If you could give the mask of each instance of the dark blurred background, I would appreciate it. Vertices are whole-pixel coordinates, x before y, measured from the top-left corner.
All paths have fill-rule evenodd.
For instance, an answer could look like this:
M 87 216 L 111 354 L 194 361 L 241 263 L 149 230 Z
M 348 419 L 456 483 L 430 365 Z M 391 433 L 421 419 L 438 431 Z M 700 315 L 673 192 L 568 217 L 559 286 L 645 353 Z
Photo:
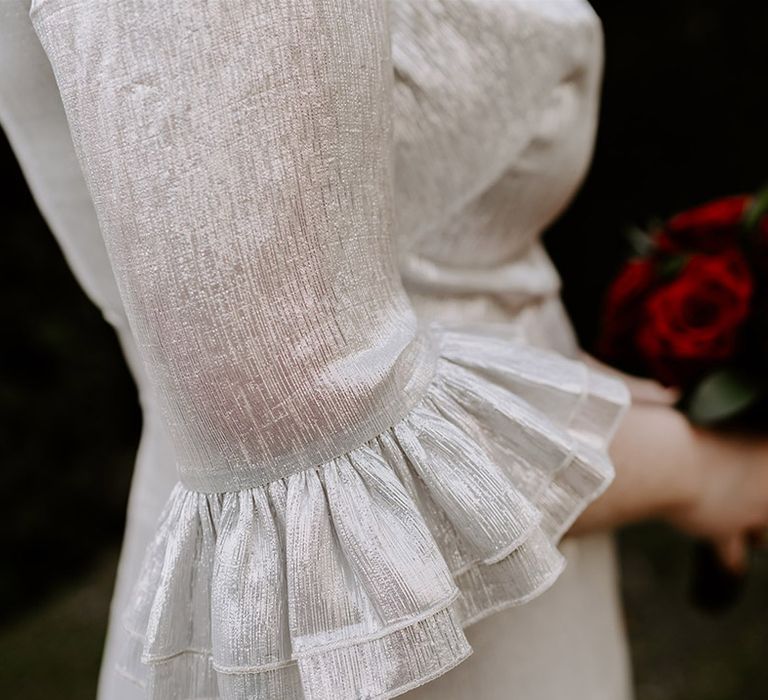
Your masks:
M 0 697 L 29 700 L 77 700 L 93 697 L 139 422 L 134 391 L 112 332 L 76 285 L 53 239 L 37 211 L 6 142 L 0 141 L 3 217 L 0 247 L 0 324 L 5 336 L 0 348 L 0 452 L 3 465 L 3 513 L 0 542 L 5 561 L 0 574 Z M 565 298 L 586 349 L 593 343 L 602 291 L 625 254 L 622 230 L 718 195 L 754 190 L 768 181 L 768 96 L 768 5 L 729 0 L 626 3 L 594 1 L 605 26 L 607 59 L 601 123 L 593 168 L 578 198 L 546 238 L 563 277 Z M 741 600 L 724 614 L 713 616 L 701 613 L 688 602 L 691 543 L 660 525 L 642 525 L 621 533 L 623 585 L 639 700 L 755 700 L 768 697 L 768 555 L 758 555 Z

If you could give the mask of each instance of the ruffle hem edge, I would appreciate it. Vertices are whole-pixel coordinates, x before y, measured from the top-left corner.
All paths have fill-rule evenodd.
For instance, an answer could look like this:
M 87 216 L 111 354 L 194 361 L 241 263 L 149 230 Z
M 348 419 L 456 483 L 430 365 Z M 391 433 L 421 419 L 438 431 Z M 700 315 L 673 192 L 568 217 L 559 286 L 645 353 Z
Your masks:
M 436 373 L 426 395 L 400 422 L 355 450 L 310 469 L 261 486 L 230 493 L 204 494 L 176 485 L 147 554 L 125 621 L 129 634 L 119 670 L 146 689 L 147 698 L 223 699 L 350 700 L 394 697 L 444 673 L 472 653 L 462 628 L 499 609 L 527 602 L 549 588 L 565 566 L 556 544 L 581 511 L 608 486 L 614 473 L 606 449 L 629 399 L 624 384 L 562 356 L 492 336 L 442 329 L 435 332 L 439 350 Z

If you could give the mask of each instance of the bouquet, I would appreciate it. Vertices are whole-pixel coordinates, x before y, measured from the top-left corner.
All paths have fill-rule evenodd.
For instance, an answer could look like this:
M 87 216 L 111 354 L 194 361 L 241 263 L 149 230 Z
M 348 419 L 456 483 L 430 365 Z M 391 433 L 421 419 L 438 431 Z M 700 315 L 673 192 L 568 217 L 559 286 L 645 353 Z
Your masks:
M 650 377 L 681 390 L 680 407 L 694 423 L 710 425 L 735 421 L 763 420 L 768 396 L 768 189 L 755 195 L 738 195 L 722 198 L 672 216 L 667 221 L 654 223 L 646 230 L 634 229 L 629 233 L 634 255 L 624 266 L 608 289 L 603 311 L 602 334 L 597 345 L 599 356 L 626 371 Z
M 732 425 L 766 428 L 768 401 L 768 189 L 755 195 L 737 195 L 718 199 L 653 224 L 645 230 L 632 229 L 629 238 L 634 254 L 610 285 L 605 299 L 598 355 L 627 372 L 651 377 L 680 390 L 679 408 L 695 423 L 702 425 Z M 711 611 L 725 610 L 737 599 L 743 587 L 743 578 L 724 569 L 711 546 L 700 542 L 696 548 L 691 594 L 696 606 Z

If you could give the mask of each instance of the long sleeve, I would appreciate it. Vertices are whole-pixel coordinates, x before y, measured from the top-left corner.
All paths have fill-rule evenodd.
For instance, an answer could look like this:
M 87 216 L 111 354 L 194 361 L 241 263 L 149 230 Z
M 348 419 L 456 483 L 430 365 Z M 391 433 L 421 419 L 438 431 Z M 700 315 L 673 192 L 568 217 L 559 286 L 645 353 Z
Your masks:
M 35 28 L 51 61 L 127 315 L 174 445 L 180 479 L 151 544 L 126 620 L 134 645 L 125 652 L 125 670 L 155 698 L 310 698 L 324 700 L 391 697 L 447 671 L 470 652 L 461 628 L 500 607 L 524 602 L 544 590 L 563 569 L 556 543 L 580 510 L 605 487 L 613 473 L 604 448 L 626 401 L 622 386 L 574 362 L 487 334 L 419 324 L 399 280 L 392 237 L 392 75 L 386 3 L 381 0 L 179 0 L 155 1 L 35 0 L 31 11 Z
M 171 3 L 166 8 L 142 1 L 109 7 L 102 3 L 59 3 L 54 0 L 33 7 L 40 36 L 51 58 L 132 328 L 169 419 L 187 482 L 206 490 L 268 482 L 301 464 L 317 464 L 390 426 L 429 379 L 425 353 L 398 279 L 391 250 L 391 118 L 385 17 L 376 3 L 257 3 Z M 250 467 L 258 459 L 259 475 Z

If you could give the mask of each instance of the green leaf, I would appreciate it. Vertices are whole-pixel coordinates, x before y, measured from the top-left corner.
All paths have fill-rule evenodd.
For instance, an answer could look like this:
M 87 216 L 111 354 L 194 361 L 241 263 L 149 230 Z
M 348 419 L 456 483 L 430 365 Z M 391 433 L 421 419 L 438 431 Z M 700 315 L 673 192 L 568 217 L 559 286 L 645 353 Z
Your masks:
M 661 279 L 666 281 L 674 279 L 683 271 L 689 260 L 689 256 L 683 255 L 671 255 L 659 261 L 656 266 L 656 272 Z
M 755 195 L 754 199 L 744 214 L 744 226 L 747 231 L 750 232 L 755 230 L 760 220 L 768 211 L 768 188 L 767 186 Z
M 629 226 L 625 233 L 628 244 L 634 256 L 641 257 L 645 257 L 651 254 L 655 246 L 652 236 L 644 230 L 636 226 Z
M 756 402 L 760 398 L 762 391 L 761 385 L 743 372 L 733 368 L 727 368 L 714 372 L 703 379 L 691 393 L 685 403 L 685 410 L 692 422 L 701 425 L 713 425 L 734 417 L 741 413 Z

